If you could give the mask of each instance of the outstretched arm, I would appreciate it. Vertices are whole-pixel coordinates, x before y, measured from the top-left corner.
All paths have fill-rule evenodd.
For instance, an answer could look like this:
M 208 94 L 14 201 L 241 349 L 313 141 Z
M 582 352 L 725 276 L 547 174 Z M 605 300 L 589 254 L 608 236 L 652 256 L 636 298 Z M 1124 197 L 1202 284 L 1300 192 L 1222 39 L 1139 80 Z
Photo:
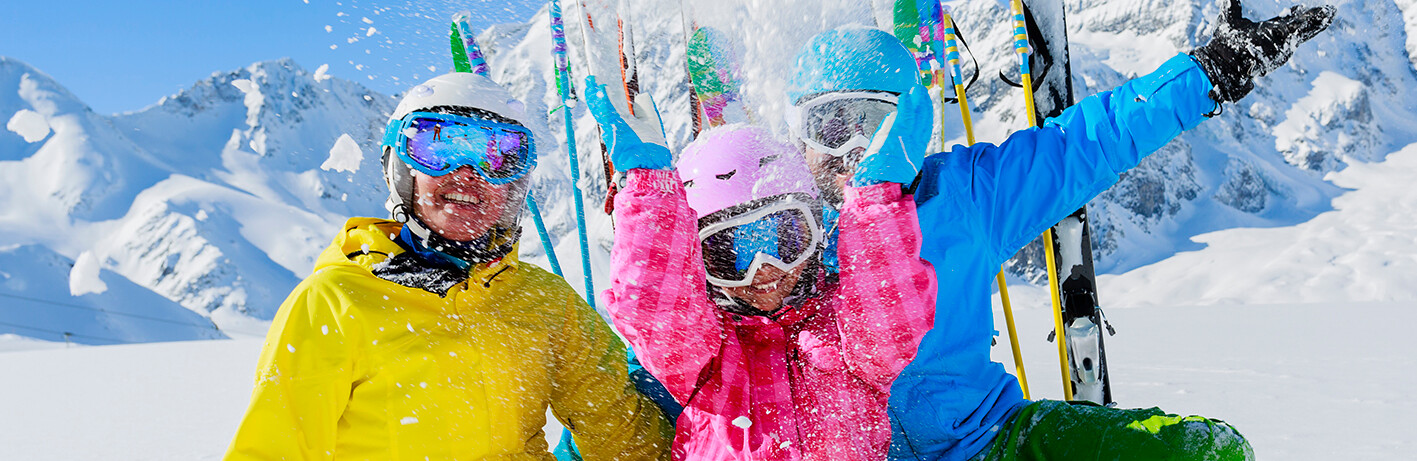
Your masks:
M 1005 258 L 1119 180 L 1119 175 L 1187 129 L 1197 126 L 1218 104 L 1207 96 L 1213 85 L 1189 55 L 1177 55 L 1151 74 L 1129 81 L 1118 88 L 1087 97 L 1054 118 L 1047 119 L 1041 127 L 1015 132 L 999 145 L 981 143 L 970 146 L 955 146 L 952 152 L 934 155 L 926 161 L 941 168 L 927 167 L 916 197 L 927 200 L 935 196 L 957 195 L 979 209 L 980 223 L 993 241 L 996 253 Z
M 627 186 L 615 198 L 616 233 L 611 257 L 612 280 L 603 297 L 617 327 L 633 345 L 642 364 L 668 388 L 680 402 L 686 402 L 693 394 L 708 363 L 719 354 L 724 332 L 719 311 L 707 297 L 705 272 L 694 212 L 688 205 L 676 172 L 664 170 L 634 169 L 627 174 Z
M 1251 90 L 1254 80 L 1283 64 L 1300 44 L 1326 28 L 1333 21 L 1333 7 L 1300 9 L 1290 14 L 1258 23 L 1243 19 L 1237 0 L 1231 0 L 1225 7 L 1212 41 L 1189 55 L 1179 54 L 1150 74 L 1132 80 L 1113 90 L 1093 95 L 1043 123 L 1042 127 L 1016 132 L 1000 145 L 956 146 L 951 154 L 932 157 L 926 163 L 939 164 L 967 162 L 959 168 L 927 168 L 917 196 L 922 202 L 938 195 L 963 194 L 964 199 L 980 208 L 988 234 L 996 238 L 997 251 L 1005 257 L 1115 183 L 1124 172 L 1180 134 L 1215 113 L 1220 103 L 1238 100 Z

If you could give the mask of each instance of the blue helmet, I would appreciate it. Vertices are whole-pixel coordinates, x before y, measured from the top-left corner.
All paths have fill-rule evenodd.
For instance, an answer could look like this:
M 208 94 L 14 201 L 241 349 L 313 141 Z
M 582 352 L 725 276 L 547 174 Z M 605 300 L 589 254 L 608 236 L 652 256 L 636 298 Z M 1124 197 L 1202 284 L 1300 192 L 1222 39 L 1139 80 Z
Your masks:
M 919 83 L 917 65 L 910 51 L 894 36 L 881 30 L 864 28 L 843 28 L 826 31 L 812 37 L 797 54 L 787 92 L 792 104 L 798 104 L 806 97 L 826 92 L 859 90 L 880 91 L 903 94 Z

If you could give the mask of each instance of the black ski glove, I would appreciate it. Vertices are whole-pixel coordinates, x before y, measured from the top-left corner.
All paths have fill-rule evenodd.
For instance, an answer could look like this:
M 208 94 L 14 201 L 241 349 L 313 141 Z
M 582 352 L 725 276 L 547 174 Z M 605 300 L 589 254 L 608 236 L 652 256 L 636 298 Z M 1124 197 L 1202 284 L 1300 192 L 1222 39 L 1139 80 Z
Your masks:
M 1298 45 L 1312 38 L 1332 23 L 1336 9 L 1329 5 L 1305 9 L 1302 5 L 1291 8 L 1289 14 L 1257 23 L 1243 18 L 1239 0 L 1220 0 L 1225 6 L 1210 42 L 1191 53 L 1215 86 L 1210 95 L 1217 103 L 1238 101 L 1253 89 L 1255 78 L 1265 75 L 1282 65 L 1290 58 Z

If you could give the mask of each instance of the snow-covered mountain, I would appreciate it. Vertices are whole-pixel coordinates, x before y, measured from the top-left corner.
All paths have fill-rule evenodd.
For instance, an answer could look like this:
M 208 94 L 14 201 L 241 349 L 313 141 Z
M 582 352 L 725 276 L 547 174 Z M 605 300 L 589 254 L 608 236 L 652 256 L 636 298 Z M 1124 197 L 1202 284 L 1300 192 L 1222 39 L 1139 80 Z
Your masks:
M 105 317 L 65 317 L 71 324 L 62 328 L 34 311 L 40 303 L 17 304 L 0 297 L 0 332 L 60 342 L 65 338 L 51 331 L 90 332 L 72 341 L 95 344 L 223 337 L 210 323 L 233 335 L 261 335 L 282 300 L 311 269 L 315 258 L 349 216 L 384 216 L 385 197 L 377 146 L 396 98 L 370 91 L 357 83 L 307 71 L 288 59 L 257 63 L 238 70 L 217 73 L 140 111 L 109 116 L 96 113 L 41 71 L 13 59 L 0 57 L 0 108 L 9 129 L 0 132 L 0 274 L 0 295 L 79 304 L 132 315 L 167 318 L 174 315 L 209 326 L 200 332 L 179 328 L 159 333 L 161 321 L 141 333 L 117 332 Z M 533 185 L 554 234 L 572 233 L 565 157 L 551 143 Z M 110 290 L 71 291 L 62 276 L 85 256 L 104 278 L 126 278 Z M 539 243 L 523 246 L 529 259 L 542 254 Z M 178 304 L 191 312 L 169 313 Z
M 381 216 L 385 192 L 378 166 L 377 139 L 396 99 L 281 59 L 217 73 L 140 111 L 114 115 L 97 114 L 43 72 L 8 57 L 0 62 L 0 191 L 0 296 L 0 332 L 58 342 L 57 330 L 122 342 L 213 337 L 209 321 L 228 334 L 261 334 L 282 299 L 309 270 L 315 257 L 347 216 Z M 1163 148 L 1090 205 L 1099 271 L 1120 274 L 1205 245 L 1190 238 L 1228 228 L 1294 226 L 1328 210 L 1349 184 L 1334 184 L 1331 174 L 1354 164 L 1374 163 L 1417 139 L 1417 0 L 1338 0 L 1339 16 L 1332 29 L 1301 48 L 1290 63 L 1261 81 L 1250 97 Z M 1218 12 L 1213 0 L 1066 0 L 1074 85 L 1077 98 L 1113 87 L 1204 41 Z M 889 1 L 825 0 L 821 2 L 693 2 L 687 22 L 718 28 L 741 40 L 743 90 L 759 121 L 785 136 L 783 93 L 792 56 L 808 37 L 827 28 L 854 25 L 875 26 L 890 18 Z M 558 148 L 541 153 L 533 188 L 572 286 L 581 287 L 569 176 L 553 75 L 548 11 L 544 9 L 527 23 L 495 26 L 478 35 L 495 77 L 527 102 L 527 111 L 550 114 L 545 130 Z M 655 96 L 671 145 L 676 151 L 690 140 L 690 124 L 681 5 L 678 0 L 639 0 L 622 18 L 633 26 L 641 88 Z M 979 140 L 996 143 L 1023 125 L 1021 94 L 993 76 L 1014 71 L 1006 2 L 952 1 L 954 16 L 979 63 L 980 81 L 969 90 Z M 612 224 L 602 208 L 606 190 L 595 126 L 581 105 L 572 103 L 594 267 L 607 267 Z M 583 32 L 579 2 L 568 2 L 566 19 L 576 89 L 590 66 L 605 81 L 618 76 L 613 26 Z M 150 317 L 191 323 L 163 332 L 119 328 L 115 320 Z M 95 308 L 60 325 L 35 309 L 60 309 L 55 302 Z M 1036 249 L 1025 249 L 1012 264 L 1014 274 L 1037 280 Z M 1257 0 L 1244 2 L 1252 19 L 1277 15 L 1288 2 Z M 531 261 L 545 261 L 534 232 L 526 232 L 521 253 Z M 945 138 L 962 143 L 963 131 L 955 117 L 945 117 Z M 359 159 L 357 169 L 338 168 L 332 157 Z M 592 13 L 612 2 L 591 1 Z M 22 305 L 14 297 L 45 300 Z
M 313 75 L 287 60 L 260 63 L 235 71 L 218 73 L 141 111 L 111 116 L 98 115 L 44 73 L 16 60 L 0 57 L 0 112 L 9 117 L 8 129 L 0 134 L 0 246 L 6 250 L 5 285 L 16 296 L 89 304 L 145 316 L 165 317 L 175 301 L 204 323 L 214 322 L 228 332 L 262 334 L 261 320 L 268 320 L 290 289 L 310 270 L 314 257 L 347 215 L 379 215 L 384 194 L 376 158 L 367 153 L 356 172 L 326 171 L 320 168 L 341 135 L 351 137 L 369 153 L 393 101 L 351 82 Z M 62 278 L 23 284 L 17 276 L 82 259 L 86 254 L 106 276 L 126 277 L 119 290 L 72 296 Z M 184 335 L 172 333 L 123 336 L 124 341 L 208 338 L 209 332 Z M 0 321 L 33 328 L 42 317 L 0 310 Z M 13 333 L 50 340 L 63 339 L 15 327 Z M 68 328 L 84 329 L 92 322 L 76 320 Z

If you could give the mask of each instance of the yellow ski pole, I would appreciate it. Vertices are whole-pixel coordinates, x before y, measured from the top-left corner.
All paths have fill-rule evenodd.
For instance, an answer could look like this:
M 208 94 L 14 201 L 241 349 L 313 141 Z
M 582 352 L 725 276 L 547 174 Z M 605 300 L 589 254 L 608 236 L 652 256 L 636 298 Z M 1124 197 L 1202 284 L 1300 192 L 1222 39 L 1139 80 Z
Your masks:
M 1057 280 L 1052 230 L 1051 228 L 1043 234 L 1045 257 L 1048 274 L 1049 291 L 1054 312 L 1055 328 L 1055 338 L 1058 349 L 1065 401 L 1073 400 L 1070 369 L 1067 358 L 1065 332 L 1063 323 L 1061 303 Z M 1019 59 L 1020 73 L 1024 94 L 1027 116 L 1031 127 L 1038 127 L 1029 62 L 1030 47 L 1027 32 L 1025 16 L 1021 0 L 1010 0 L 1014 23 L 1014 45 Z
M 941 5 L 941 19 L 937 30 L 942 30 L 945 44 L 945 51 L 954 90 L 960 111 L 966 135 L 967 146 L 975 143 L 970 110 L 966 97 L 965 88 L 961 66 L 961 59 L 956 38 L 956 33 L 949 6 Z M 1031 399 L 1022 356 L 1012 312 L 1010 298 L 1002 268 L 996 276 L 1016 371 L 1025 399 Z M 938 76 L 943 71 L 937 71 L 937 81 L 941 86 L 942 98 L 944 79 Z M 941 148 L 944 148 L 944 130 L 941 128 Z M 945 107 L 941 103 L 941 119 L 943 124 Z

